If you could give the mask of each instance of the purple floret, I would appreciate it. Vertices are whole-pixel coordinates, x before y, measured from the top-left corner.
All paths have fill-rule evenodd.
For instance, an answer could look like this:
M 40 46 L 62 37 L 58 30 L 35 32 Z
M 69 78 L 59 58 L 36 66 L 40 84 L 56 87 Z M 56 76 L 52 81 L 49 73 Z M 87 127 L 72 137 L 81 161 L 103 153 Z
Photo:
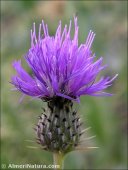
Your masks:
M 37 97 L 46 99 L 50 99 L 56 96 L 60 96 L 71 100 L 78 99 L 81 95 L 102 96 L 108 96 L 112 95 L 103 91 L 103 90 L 112 85 L 113 80 L 118 76 L 116 74 L 112 79 L 108 77 L 103 77 L 98 81 L 96 83 L 96 79 L 101 70 L 106 69 L 106 65 L 102 66 L 102 57 L 95 61 L 94 60 L 96 55 L 92 53 L 91 48 L 95 35 L 92 31 L 90 31 L 86 40 L 85 44 L 78 45 L 78 30 L 79 28 L 77 24 L 77 17 L 75 17 L 74 20 L 75 33 L 73 38 L 70 37 L 71 27 L 71 20 L 68 29 L 66 24 L 62 32 L 61 24 L 61 20 L 54 36 L 50 36 L 48 30 L 48 26 L 42 22 L 39 27 L 39 32 L 36 36 L 35 23 L 31 32 L 31 47 L 25 57 L 25 59 L 32 71 L 34 75 L 30 75 L 21 67 L 21 61 L 14 61 L 13 66 L 17 72 L 19 74 L 12 77 L 12 83 L 16 88 L 18 90 L 25 94 L 33 97 Z M 42 28 L 43 30 L 43 36 L 42 33 Z

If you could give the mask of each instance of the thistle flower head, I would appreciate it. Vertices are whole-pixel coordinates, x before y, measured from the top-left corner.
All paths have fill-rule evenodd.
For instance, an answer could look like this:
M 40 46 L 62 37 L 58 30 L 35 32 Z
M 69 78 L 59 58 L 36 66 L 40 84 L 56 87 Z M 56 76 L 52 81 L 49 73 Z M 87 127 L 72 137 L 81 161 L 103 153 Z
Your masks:
M 38 97 L 42 99 L 48 100 L 57 96 L 60 96 L 64 98 L 71 99 L 79 99 L 80 96 L 83 95 L 102 96 L 111 95 L 111 94 L 103 92 L 103 90 L 110 86 L 112 82 L 118 75 L 111 79 L 108 77 L 101 77 L 96 83 L 96 78 L 101 71 L 106 68 L 106 65 L 102 65 L 102 57 L 95 61 L 94 60 L 96 55 L 92 53 L 91 48 L 95 35 L 92 31 L 90 31 L 85 42 L 79 46 L 78 43 L 78 30 L 79 28 L 77 24 L 77 17 L 74 18 L 74 26 L 75 30 L 73 39 L 70 35 L 72 22 L 71 20 L 68 28 L 66 24 L 62 31 L 61 20 L 54 36 L 50 36 L 48 31 L 48 27 L 42 20 L 42 24 L 40 24 L 39 29 L 38 35 L 37 36 L 34 23 L 33 30 L 31 30 L 31 46 L 28 52 L 25 56 L 25 59 L 28 65 L 31 69 L 33 74 L 29 75 L 21 66 L 21 61 L 17 61 L 13 62 L 13 66 L 17 72 L 19 74 L 12 77 L 12 83 L 16 88 L 18 90 L 27 95 L 34 97 Z M 43 34 L 41 33 L 43 29 Z
M 72 39 L 70 35 L 72 22 L 71 20 L 68 28 L 66 24 L 62 31 L 61 20 L 54 36 L 50 36 L 48 31 L 48 27 L 42 20 L 42 24 L 40 24 L 39 29 L 38 35 L 36 34 L 35 23 L 31 32 L 31 46 L 28 52 L 25 56 L 25 59 L 28 65 L 31 69 L 33 74 L 31 75 L 24 70 L 21 65 L 21 61 L 14 61 L 13 66 L 18 74 L 12 77 L 12 83 L 16 88 L 16 89 L 27 95 L 34 97 L 38 97 L 47 102 L 47 110 L 40 116 L 37 124 L 35 129 L 37 138 L 37 143 L 39 143 L 45 150 L 53 152 L 60 152 L 65 154 L 73 150 L 80 145 L 80 138 L 85 130 L 82 131 L 82 123 L 81 123 L 77 112 L 73 108 L 73 104 L 72 100 L 78 100 L 81 95 L 103 96 L 112 95 L 103 91 L 103 90 L 110 86 L 113 81 L 117 76 L 117 75 L 110 79 L 109 77 L 101 77 L 97 82 L 96 80 L 98 75 L 102 70 L 106 68 L 106 65 L 102 65 L 102 57 L 95 61 L 95 54 L 92 53 L 91 48 L 95 35 L 92 31 L 90 31 L 85 42 L 78 46 L 78 32 L 77 17 L 74 17 L 74 25 L 75 31 Z

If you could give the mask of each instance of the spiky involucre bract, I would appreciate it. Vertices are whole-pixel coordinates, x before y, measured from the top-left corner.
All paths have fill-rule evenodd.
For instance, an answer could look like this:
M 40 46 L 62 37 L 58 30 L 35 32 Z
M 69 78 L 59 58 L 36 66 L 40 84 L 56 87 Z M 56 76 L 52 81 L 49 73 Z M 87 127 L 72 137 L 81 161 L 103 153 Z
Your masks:
M 73 150 L 78 146 L 79 146 L 80 138 L 82 134 L 81 128 L 82 122 L 81 124 L 80 119 L 76 111 L 73 110 L 73 105 L 72 101 L 64 98 L 58 97 L 57 97 L 52 100 L 46 103 L 48 104 L 47 110 L 45 110 L 43 111 L 47 113 L 43 113 L 39 118 L 38 124 L 36 126 L 35 131 L 36 129 L 37 139 L 37 143 L 41 145 L 43 149 L 48 150 L 46 151 L 57 152 L 66 153 Z

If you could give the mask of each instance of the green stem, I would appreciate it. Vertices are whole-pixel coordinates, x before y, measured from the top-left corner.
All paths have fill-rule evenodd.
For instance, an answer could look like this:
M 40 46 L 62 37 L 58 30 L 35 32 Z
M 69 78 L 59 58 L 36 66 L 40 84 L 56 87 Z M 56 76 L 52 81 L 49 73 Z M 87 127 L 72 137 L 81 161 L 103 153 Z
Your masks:
M 61 153 L 53 153 L 54 165 L 56 165 L 54 166 L 59 165 L 59 167 L 55 167 L 55 170 L 63 170 L 64 162 L 64 155 Z

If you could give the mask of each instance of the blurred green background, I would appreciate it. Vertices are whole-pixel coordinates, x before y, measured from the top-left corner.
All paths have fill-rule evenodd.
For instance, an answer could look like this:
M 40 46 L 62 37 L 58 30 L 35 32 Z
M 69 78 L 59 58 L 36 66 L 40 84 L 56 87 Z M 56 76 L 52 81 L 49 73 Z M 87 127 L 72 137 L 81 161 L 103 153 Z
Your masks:
M 113 97 L 105 97 L 101 98 L 86 96 L 81 98 L 81 102 L 79 106 L 77 106 L 86 127 L 90 126 L 92 127 L 87 135 L 89 136 L 96 135 L 96 138 L 88 141 L 88 144 L 92 146 L 97 146 L 100 148 L 84 152 L 73 152 L 68 155 L 65 160 L 65 169 L 118 169 L 122 170 L 127 168 L 126 164 L 127 160 L 127 106 L 126 102 L 127 96 L 127 71 L 127 54 L 126 50 L 127 42 L 127 1 L 1 1 L 1 14 L 2 18 L 1 29 L 1 66 L 2 76 L 1 80 L 2 96 L 1 134 L 2 154 L 2 163 L 9 164 L 9 163 L 20 164 L 30 163 L 31 164 L 52 164 L 52 154 L 39 149 L 30 149 L 25 146 L 39 146 L 35 143 L 26 142 L 25 140 L 35 140 L 35 134 L 33 128 L 37 121 L 37 117 L 42 112 L 41 108 L 43 104 L 40 100 L 31 100 L 30 97 L 26 97 L 20 104 L 19 100 L 21 96 L 20 92 L 11 91 L 12 86 L 9 82 L 11 77 L 15 72 L 12 67 L 12 61 L 22 58 L 29 48 L 30 46 L 30 32 L 33 21 L 38 26 L 42 19 L 48 24 L 51 35 L 55 33 L 59 21 L 61 18 L 63 25 L 69 23 L 69 19 L 72 19 L 74 14 L 78 16 L 79 30 L 79 44 L 85 41 L 85 39 L 90 29 L 96 33 L 96 37 L 92 49 L 96 54 L 97 57 L 103 56 L 105 65 L 106 62 L 110 67 L 102 74 L 113 76 L 118 72 L 119 76 L 112 86 L 107 90 L 115 94 Z

